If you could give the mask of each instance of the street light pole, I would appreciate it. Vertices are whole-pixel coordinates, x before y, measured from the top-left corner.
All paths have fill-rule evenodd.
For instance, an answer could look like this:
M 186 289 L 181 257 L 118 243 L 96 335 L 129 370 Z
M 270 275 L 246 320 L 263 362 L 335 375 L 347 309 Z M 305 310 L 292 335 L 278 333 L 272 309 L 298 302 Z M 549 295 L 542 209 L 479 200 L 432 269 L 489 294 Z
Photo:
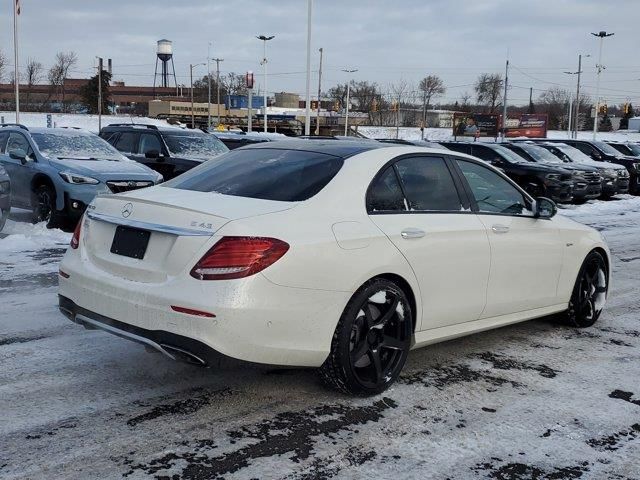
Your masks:
M 348 79 L 347 86 L 346 106 L 345 115 L 345 122 L 344 135 L 348 137 L 348 121 L 350 97 L 350 79 Z M 354 73 L 358 71 L 357 69 L 343 69 L 342 71 L 346 73 Z
M 598 128 L 598 116 L 600 105 L 599 89 L 600 85 L 600 77 L 601 73 L 604 68 L 602 64 L 602 56 L 603 42 L 604 38 L 609 37 L 614 35 L 614 33 L 608 33 L 605 31 L 601 31 L 597 33 L 590 33 L 594 36 L 600 38 L 599 53 L 597 68 L 596 95 L 596 103 L 594 123 L 593 134 L 593 138 L 594 142 L 596 139 Z
M 316 123 L 315 134 L 317 137 L 320 133 L 320 120 L 321 98 L 321 88 L 322 70 L 323 52 L 323 48 L 319 48 L 320 55 L 320 59 L 318 75 L 318 101 L 317 108 Z
M 310 99 L 311 63 L 311 37 L 312 15 L 313 0 L 308 0 L 308 14 L 307 37 L 307 53 L 306 76 L 305 119 L 305 135 L 310 135 L 311 112 L 310 105 Z
M 190 82 L 191 116 L 191 128 L 194 129 L 195 127 L 194 103 L 193 78 L 193 68 L 197 66 L 203 65 L 207 65 L 204 63 L 200 63 L 196 64 L 190 64 Z
M 211 127 L 211 114 L 210 110 L 211 102 L 211 83 L 210 60 L 210 52 L 211 42 L 208 43 L 207 58 L 207 72 L 208 90 L 208 94 L 207 121 L 208 131 Z
M 264 67 L 264 106 L 263 104 L 264 112 L 264 132 L 267 133 L 267 120 L 268 122 L 267 113 L 267 64 L 266 45 L 267 41 L 272 40 L 276 35 L 270 36 L 261 35 L 256 37 L 263 42 L 263 59 L 261 63 Z

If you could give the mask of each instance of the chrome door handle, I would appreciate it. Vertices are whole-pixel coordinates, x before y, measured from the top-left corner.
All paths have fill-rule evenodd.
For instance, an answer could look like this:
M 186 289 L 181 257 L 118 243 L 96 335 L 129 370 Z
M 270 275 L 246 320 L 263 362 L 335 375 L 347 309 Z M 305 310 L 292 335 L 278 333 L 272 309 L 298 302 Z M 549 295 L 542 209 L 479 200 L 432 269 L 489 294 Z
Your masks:
M 425 231 L 415 228 L 406 228 L 408 229 L 404 229 L 401 233 L 402 238 L 407 239 L 417 238 L 421 238 L 425 236 Z
M 497 234 L 507 233 L 509 232 L 509 228 L 508 226 L 496 224 L 491 227 L 493 232 Z

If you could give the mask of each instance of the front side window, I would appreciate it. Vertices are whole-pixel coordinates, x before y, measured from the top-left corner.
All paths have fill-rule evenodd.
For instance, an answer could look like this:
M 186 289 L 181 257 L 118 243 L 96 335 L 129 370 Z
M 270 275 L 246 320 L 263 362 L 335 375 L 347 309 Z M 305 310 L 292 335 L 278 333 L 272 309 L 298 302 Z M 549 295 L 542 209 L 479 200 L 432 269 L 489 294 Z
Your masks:
M 213 160 L 206 162 L 161 185 L 165 187 L 204 192 L 214 192 L 222 194 L 260 199 L 292 202 L 301 201 L 311 198 L 327 185 L 338 172 L 344 163 L 342 158 L 321 153 L 296 150 L 258 148 L 233 150 Z
M 158 136 L 154 134 L 143 133 L 140 137 L 139 153 L 144 155 L 151 151 L 155 151 L 161 154 L 162 152 L 162 145 Z
M 526 200 L 522 193 L 509 182 L 493 171 L 481 165 L 475 163 L 462 160 L 456 160 L 464 176 L 468 183 L 480 213 L 493 213 L 513 215 L 526 215 L 531 213 Z
M 369 213 L 380 212 L 392 212 L 407 211 L 407 207 L 403 193 L 393 166 L 389 166 L 374 180 L 368 192 L 367 205 L 367 209 Z
M 129 132 L 124 132 L 120 134 L 118 140 L 114 143 L 115 148 L 121 152 L 126 153 L 132 153 L 134 150 L 135 142 L 136 138 L 136 134 Z
M 458 212 L 462 210 L 462 204 L 450 172 L 443 158 L 423 157 L 412 157 L 403 159 L 395 163 L 395 167 L 401 180 L 408 203 L 410 211 L 453 211 Z

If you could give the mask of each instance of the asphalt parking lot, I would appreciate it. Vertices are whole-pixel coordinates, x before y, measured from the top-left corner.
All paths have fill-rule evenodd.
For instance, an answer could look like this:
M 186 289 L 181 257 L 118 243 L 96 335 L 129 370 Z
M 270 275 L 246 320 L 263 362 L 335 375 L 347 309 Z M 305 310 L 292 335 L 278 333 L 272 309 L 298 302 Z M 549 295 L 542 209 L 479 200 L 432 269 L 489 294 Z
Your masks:
M 602 231 L 608 240 L 614 260 L 609 304 L 595 327 L 578 331 L 557 325 L 550 319 L 533 321 L 412 351 L 400 382 L 378 397 L 353 399 L 323 388 L 313 370 L 264 367 L 230 362 L 209 370 L 173 363 L 137 345 L 98 331 L 89 331 L 71 323 L 57 311 L 57 264 L 64 253 L 69 236 L 30 225 L 18 213 L 8 225 L 10 235 L 0 241 L 0 460 L 0 479 L 176 478 L 197 479 L 288 478 L 292 479 L 339 478 L 530 479 L 640 479 L 640 198 L 626 196 L 618 201 L 592 202 L 563 212 Z

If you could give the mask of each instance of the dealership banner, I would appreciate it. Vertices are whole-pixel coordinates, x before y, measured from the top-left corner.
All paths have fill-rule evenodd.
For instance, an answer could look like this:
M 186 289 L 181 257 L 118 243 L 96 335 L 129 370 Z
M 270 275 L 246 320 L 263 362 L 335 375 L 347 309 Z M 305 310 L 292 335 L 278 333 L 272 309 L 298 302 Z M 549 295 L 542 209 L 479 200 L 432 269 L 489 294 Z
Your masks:
M 547 134 L 547 114 L 520 114 L 522 115 L 508 116 L 506 124 L 506 137 L 521 137 L 542 138 L 546 138 Z
M 462 136 L 465 137 L 497 137 L 499 132 L 500 116 L 497 114 L 473 113 L 455 113 L 453 120 L 453 133 L 454 137 Z

